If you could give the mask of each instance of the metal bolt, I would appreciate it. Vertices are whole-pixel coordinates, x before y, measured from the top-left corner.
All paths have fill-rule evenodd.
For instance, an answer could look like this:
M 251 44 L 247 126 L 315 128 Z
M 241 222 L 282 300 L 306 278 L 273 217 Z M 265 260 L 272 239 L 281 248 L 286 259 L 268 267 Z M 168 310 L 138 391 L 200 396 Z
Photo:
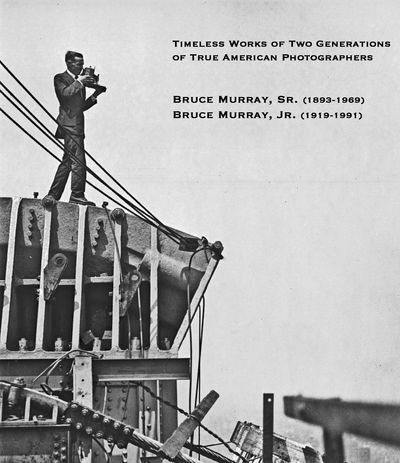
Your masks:
M 116 422 L 113 424 L 114 429 L 116 430 L 120 428 L 120 423 Z
M 118 441 L 117 446 L 117 447 L 121 449 L 125 447 L 125 443 L 122 441 Z
M 55 442 L 53 445 L 54 449 L 58 449 L 60 445 L 58 442 Z
M 71 424 L 72 423 L 72 419 L 70 418 L 66 418 L 65 423 L 67 424 Z
M 71 409 L 78 409 L 78 405 L 74 403 L 71 405 Z
M 62 446 L 61 449 L 61 453 L 66 453 L 67 451 L 67 447 L 66 446 Z
M 81 413 L 82 413 L 83 416 L 86 416 L 89 412 L 89 410 L 88 409 L 84 408 Z
M 67 461 L 67 456 L 66 455 L 62 455 L 61 457 L 61 461 Z
M 128 426 L 126 426 L 123 431 L 123 432 L 125 435 L 129 435 L 131 432 L 132 431 L 130 427 Z
M 78 422 L 79 423 L 76 423 L 75 427 L 77 427 L 75 428 L 79 430 L 82 429 L 83 426 L 82 423 Z
M 98 413 L 94 413 L 92 418 L 94 419 L 92 420 L 97 420 L 101 417 L 100 416 Z
M 53 452 L 53 456 L 55 459 L 59 459 L 60 455 L 60 453 L 56 451 Z
M 104 434 L 102 431 L 98 431 L 96 434 L 96 437 L 100 439 L 101 438 L 105 435 Z
M 86 433 L 89 435 L 91 435 L 93 433 L 93 429 L 91 427 L 87 427 L 86 429 Z
M 110 423 L 110 419 L 106 417 L 103 419 L 103 423 L 105 424 L 109 424 Z
M 114 440 L 112 436 L 110 436 L 107 438 L 107 442 L 111 444 L 114 443 Z

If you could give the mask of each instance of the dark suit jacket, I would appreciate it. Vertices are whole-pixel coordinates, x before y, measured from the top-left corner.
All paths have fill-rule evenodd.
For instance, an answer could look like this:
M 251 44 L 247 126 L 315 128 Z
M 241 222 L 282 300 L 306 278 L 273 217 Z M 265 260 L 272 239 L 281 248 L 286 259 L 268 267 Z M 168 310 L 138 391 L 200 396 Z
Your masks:
M 60 104 L 59 113 L 57 120 L 60 125 L 57 129 L 55 136 L 58 138 L 64 138 L 65 131 L 72 135 L 84 136 L 84 116 L 83 112 L 93 106 L 97 102 L 90 98 L 86 99 L 86 93 L 85 88 L 81 83 L 77 81 L 66 71 L 64 73 L 58 74 L 54 77 L 54 81 L 55 91 Z

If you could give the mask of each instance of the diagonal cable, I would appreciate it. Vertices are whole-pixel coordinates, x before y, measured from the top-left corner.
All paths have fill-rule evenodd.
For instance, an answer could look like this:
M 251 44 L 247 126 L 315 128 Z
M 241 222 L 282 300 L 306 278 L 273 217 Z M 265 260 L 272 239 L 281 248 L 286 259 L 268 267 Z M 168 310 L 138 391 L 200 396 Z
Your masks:
M 156 222 L 162 227 L 169 230 L 170 233 L 180 239 L 183 237 L 173 229 L 165 225 L 153 214 L 119 182 L 89 153 L 85 150 L 84 150 L 90 159 L 110 178 L 132 199 L 150 215 L 153 219 Z M 58 121 L 51 114 L 29 90 L 12 72 L 4 63 L 0 60 L 1 65 L 9 74 L 28 94 L 45 112 L 51 119 L 59 125 Z M 129 204 L 129 203 L 124 197 L 124 200 Z M 132 208 L 132 203 L 130 205 Z
M 87 183 L 106 197 L 120 206 L 126 209 L 131 213 L 139 217 L 147 223 L 159 229 L 171 239 L 177 243 L 180 242 L 173 237 L 181 236 L 176 233 L 172 234 L 170 228 L 160 223 L 155 223 L 146 213 L 130 202 L 126 200 L 123 196 L 110 186 L 105 183 L 93 170 L 87 167 L 87 171 L 97 179 L 101 183 L 108 188 L 121 199 L 129 204 L 136 212 L 134 212 L 108 195 L 88 181 Z M 42 122 L 14 95 L 12 93 L 2 82 L 0 82 L 1 86 L 7 90 L 32 117 L 31 118 L 26 114 L 0 89 L 0 93 L 37 128 L 59 148 L 65 150 L 62 144 Z M 4 111 L 1 111 L 22 130 L 28 135 L 27 131 L 22 128 L 22 126 L 13 119 Z M 78 164 L 82 164 L 82 162 L 74 156 L 74 154 L 69 151 L 71 158 L 75 160 Z M 34 140 L 43 148 L 48 152 L 41 143 Z M 53 155 L 59 162 L 63 162 L 59 158 Z M 29 135 L 33 140 L 34 136 Z M 37 122 L 31 119 L 34 118 Z

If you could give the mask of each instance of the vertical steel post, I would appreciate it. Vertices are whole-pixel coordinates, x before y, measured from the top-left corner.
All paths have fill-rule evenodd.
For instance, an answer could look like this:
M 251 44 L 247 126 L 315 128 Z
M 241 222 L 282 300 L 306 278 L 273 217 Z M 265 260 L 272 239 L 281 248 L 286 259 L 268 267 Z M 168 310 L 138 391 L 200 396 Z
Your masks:
M 333 432 L 325 428 L 323 434 L 325 453 L 326 463 L 344 463 L 344 456 L 343 437 L 341 433 Z
M 264 393 L 263 396 L 263 463 L 273 463 L 273 435 L 274 429 L 273 425 L 274 419 L 274 394 L 270 393 Z

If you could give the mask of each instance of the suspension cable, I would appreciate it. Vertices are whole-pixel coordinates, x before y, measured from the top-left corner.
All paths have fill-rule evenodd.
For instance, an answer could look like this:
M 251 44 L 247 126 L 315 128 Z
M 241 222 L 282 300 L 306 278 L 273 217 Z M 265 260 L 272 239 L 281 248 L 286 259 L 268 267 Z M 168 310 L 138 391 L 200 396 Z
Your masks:
M 12 122 L 30 138 L 55 159 L 60 163 L 63 161 L 53 153 L 23 127 L 5 111 L 0 107 L 0 111 Z M 129 210 L 124 205 L 117 201 L 88 180 L 87 179 L 87 184 L 91 186 L 93 189 L 97 191 L 108 199 L 112 201 L 123 208 L 127 209 L 131 214 L 135 215 L 145 220 L 137 214 Z M 168 237 L 177 243 L 180 242 L 170 236 Z M 161 229 L 160 230 L 168 236 L 168 233 Z M 154 225 L 151 222 L 150 225 Z M 145 221 L 148 223 L 150 222 Z
M 173 229 L 165 225 L 153 214 L 119 182 L 89 153 L 85 150 L 84 150 L 90 159 L 130 197 L 148 214 L 153 218 L 153 220 L 159 224 L 158 228 L 163 227 L 168 230 L 171 234 L 176 236 L 180 241 L 183 237 Z M 18 78 L 12 72 L 4 63 L 0 60 L 1 65 L 9 74 L 28 94 L 45 112 L 50 118 L 60 126 L 58 122 L 51 114 Z M 124 198 L 123 198 L 125 202 L 130 203 Z M 74 139 L 73 141 L 78 144 Z M 129 205 L 132 207 L 132 204 Z
M 39 141 L 23 127 L 5 111 L 0 107 L 0 111 L 11 121 L 30 138 L 49 154 L 60 163 L 63 161 L 58 157 Z M 104 196 L 108 199 L 114 202 L 123 208 L 127 209 L 124 205 L 117 201 L 99 188 L 95 185 L 89 181 L 87 181 L 87 184 Z M 169 238 L 179 244 L 179 242 L 173 237 L 169 236 Z M 128 211 L 137 216 L 139 215 L 133 212 L 128 209 Z M 160 230 L 168 236 L 168 233 L 161 229 Z
M 171 228 L 164 225 L 155 224 L 152 220 L 145 216 L 143 212 L 136 206 L 127 200 L 119 193 L 107 184 L 93 171 L 88 167 L 86 167 L 87 171 L 99 181 L 124 201 L 128 203 L 137 212 L 134 212 L 95 186 L 88 180 L 87 184 L 129 212 L 137 216 L 150 225 L 154 226 L 159 229 L 172 240 L 178 244 L 181 242 L 175 238 L 177 236 L 182 237 L 177 232 L 173 231 L 173 235 L 171 235 Z M 38 121 L 36 122 L 26 114 L 0 89 L 0 93 L 29 121 L 51 141 L 60 149 L 64 150 L 63 146 L 46 127 L 32 113 L 32 117 Z M 3 110 L 1 110 L 3 114 L 7 116 L 12 122 L 41 147 L 60 163 L 63 161 L 56 156 L 10 116 Z M 75 160 L 78 164 L 83 165 L 81 161 L 74 156 L 74 154 L 67 150 L 71 158 Z M 44 129 L 40 127 L 40 124 L 44 126 Z M 29 113 L 31 112 L 27 109 L 26 109 Z M 0 84 L 5 85 L 0 82 Z M 21 103 L 23 107 L 25 106 Z

